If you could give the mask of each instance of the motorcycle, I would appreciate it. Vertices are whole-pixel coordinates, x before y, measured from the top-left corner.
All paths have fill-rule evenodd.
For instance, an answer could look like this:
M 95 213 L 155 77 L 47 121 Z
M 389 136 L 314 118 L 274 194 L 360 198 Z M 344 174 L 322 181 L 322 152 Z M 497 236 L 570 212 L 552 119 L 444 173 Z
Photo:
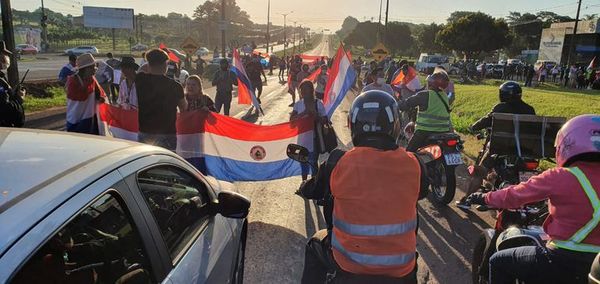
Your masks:
M 540 207 L 534 206 L 525 206 L 524 208 L 513 210 L 503 209 L 498 211 L 498 217 L 494 228 L 485 230 L 480 236 L 475 246 L 471 262 L 472 270 L 472 282 L 476 284 L 488 284 L 489 274 L 489 260 L 494 253 L 506 249 L 524 246 L 536 246 L 544 248 L 549 237 L 543 230 L 541 224 L 547 216 L 548 212 L 545 203 L 541 203 Z M 497 210 L 490 208 L 486 210 Z
M 512 155 L 497 155 L 495 154 L 490 157 L 494 160 L 494 171 L 496 175 L 492 180 L 488 180 L 490 186 L 486 187 L 482 185 L 481 188 L 483 192 L 495 191 L 496 190 L 501 189 L 509 185 L 514 185 L 528 180 L 532 177 L 541 173 L 539 168 L 540 162 L 538 159 L 526 157 L 520 157 L 516 154 Z M 490 132 L 489 128 L 486 132 L 477 134 L 477 139 L 481 140 L 485 139 L 482 150 L 480 150 L 476 161 L 476 165 L 479 165 L 483 159 L 491 138 Z
M 444 133 L 430 136 L 427 142 L 429 146 L 422 148 L 419 152 L 423 150 L 428 152 L 435 158 L 434 162 L 427 164 L 428 169 L 428 173 L 432 196 L 434 201 L 441 205 L 446 205 L 454 199 L 456 188 L 456 178 L 455 171 L 456 167 L 463 164 L 461 153 L 463 149 L 463 143 L 457 133 Z

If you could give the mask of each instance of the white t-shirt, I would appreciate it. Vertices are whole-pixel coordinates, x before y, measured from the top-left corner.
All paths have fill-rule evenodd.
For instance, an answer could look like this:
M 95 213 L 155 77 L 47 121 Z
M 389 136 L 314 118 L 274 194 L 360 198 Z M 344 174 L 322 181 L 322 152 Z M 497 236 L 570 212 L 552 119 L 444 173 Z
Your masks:
M 302 99 L 295 103 L 292 110 L 298 114 L 302 114 L 305 112 L 306 108 L 303 99 Z M 318 99 L 316 99 L 317 103 L 317 111 L 319 116 L 327 116 L 326 112 L 325 107 L 322 101 Z
M 136 87 L 135 82 L 130 90 L 128 86 L 126 80 L 122 80 L 121 84 L 120 82 L 119 95 L 117 100 L 117 104 L 122 107 L 128 109 L 132 109 L 130 108 L 136 109 L 138 108 L 138 104 Z

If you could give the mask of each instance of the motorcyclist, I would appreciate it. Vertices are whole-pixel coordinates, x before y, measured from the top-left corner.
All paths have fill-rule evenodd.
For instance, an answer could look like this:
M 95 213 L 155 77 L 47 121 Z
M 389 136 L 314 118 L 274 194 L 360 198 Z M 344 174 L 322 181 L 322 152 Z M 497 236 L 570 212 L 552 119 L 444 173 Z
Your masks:
M 549 214 L 544 223 L 544 230 L 549 239 L 546 248 L 534 246 L 525 246 L 497 251 L 490 259 L 490 283 L 515 283 L 515 279 L 531 283 L 587 283 L 588 273 L 595 257 L 600 251 L 600 200 L 597 196 L 600 192 L 600 132 L 600 115 L 581 115 L 568 121 L 558 133 L 555 142 L 557 167 L 546 171 L 526 182 L 497 191 L 488 193 L 474 193 L 468 199 L 474 204 L 486 205 L 495 208 L 519 208 L 526 204 L 542 201 L 548 199 Z
M 334 150 L 326 163 L 322 164 L 316 177 L 309 181 L 301 190 L 302 195 L 308 199 L 325 200 L 324 211 L 327 228 L 316 233 L 309 241 L 307 245 L 302 283 L 324 283 L 326 279 L 338 283 L 347 283 L 348 279 L 370 279 L 376 283 L 416 283 L 416 241 L 417 221 L 416 202 L 427 194 L 427 182 L 425 168 L 420 159 L 415 155 L 398 146 L 396 142 L 400 130 L 396 100 L 390 95 L 382 91 L 373 90 L 363 93 L 354 100 L 348 116 L 352 139 L 355 147 L 346 153 L 340 150 Z
M 452 125 L 450 119 L 450 110 L 448 98 L 444 91 L 448 87 L 449 81 L 449 76 L 444 70 L 436 69 L 432 75 L 428 79 L 428 90 L 422 91 L 413 96 L 401 101 L 398 108 L 402 111 L 406 111 L 418 107 L 415 131 L 407 146 L 407 150 L 413 152 L 417 151 L 421 147 L 426 146 L 428 137 L 435 134 L 446 133 L 451 131 Z
M 500 103 L 494 106 L 491 112 L 470 126 L 470 132 L 475 132 L 492 127 L 492 117 L 494 113 L 524 114 L 525 115 L 535 115 L 535 109 L 531 106 L 522 100 L 522 89 L 518 83 L 513 81 L 507 81 L 499 87 L 499 97 Z M 456 203 L 459 208 L 464 209 L 469 209 L 471 205 L 464 201 L 468 195 L 477 191 L 480 187 L 484 179 L 493 169 L 495 165 L 495 160 L 490 156 L 494 153 L 490 153 L 489 148 L 486 148 L 479 164 L 470 168 L 469 172 L 471 177 L 468 186 L 466 194 L 461 200 Z

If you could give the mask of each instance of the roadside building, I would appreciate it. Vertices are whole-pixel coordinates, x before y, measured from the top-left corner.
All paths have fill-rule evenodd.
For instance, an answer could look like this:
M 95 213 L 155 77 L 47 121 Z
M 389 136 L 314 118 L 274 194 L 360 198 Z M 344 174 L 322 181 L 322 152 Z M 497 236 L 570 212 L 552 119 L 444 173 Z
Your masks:
M 568 54 L 573 37 L 575 22 L 565 22 L 561 23 L 553 23 L 549 28 L 543 29 L 540 44 L 538 60 L 555 62 L 561 64 L 566 64 L 568 59 Z M 575 36 L 573 43 L 575 47 L 572 57 L 572 63 L 587 64 L 596 56 L 600 56 L 600 30 L 599 19 L 579 21 L 577 34 Z

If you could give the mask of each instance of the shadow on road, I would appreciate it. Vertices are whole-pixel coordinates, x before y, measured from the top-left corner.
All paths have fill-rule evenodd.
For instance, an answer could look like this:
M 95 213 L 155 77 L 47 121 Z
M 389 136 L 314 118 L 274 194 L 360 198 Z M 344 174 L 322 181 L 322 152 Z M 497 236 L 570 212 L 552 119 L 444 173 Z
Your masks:
M 470 214 L 465 218 L 449 207 L 434 207 L 433 205 L 420 203 L 418 207 L 418 213 L 420 218 L 419 227 L 419 233 L 417 238 L 418 248 L 420 255 L 429 268 L 429 274 L 439 281 L 446 283 L 467 283 L 470 281 L 472 250 L 478 237 L 481 232 L 481 228 L 485 228 L 489 227 L 486 222 L 474 214 Z M 449 275 L 452 275 L 452 280 L 447 279 Z
M 292 230 L 281 226 L 260 222 L 250 222 L 248 229 L 248 236 L 246 252 L 246 260 L 261 260 L 257 262 L 246 261 L 245 266 L 245 283 L 297 283 L 301 277 L 303 266 L 306 237 Z

